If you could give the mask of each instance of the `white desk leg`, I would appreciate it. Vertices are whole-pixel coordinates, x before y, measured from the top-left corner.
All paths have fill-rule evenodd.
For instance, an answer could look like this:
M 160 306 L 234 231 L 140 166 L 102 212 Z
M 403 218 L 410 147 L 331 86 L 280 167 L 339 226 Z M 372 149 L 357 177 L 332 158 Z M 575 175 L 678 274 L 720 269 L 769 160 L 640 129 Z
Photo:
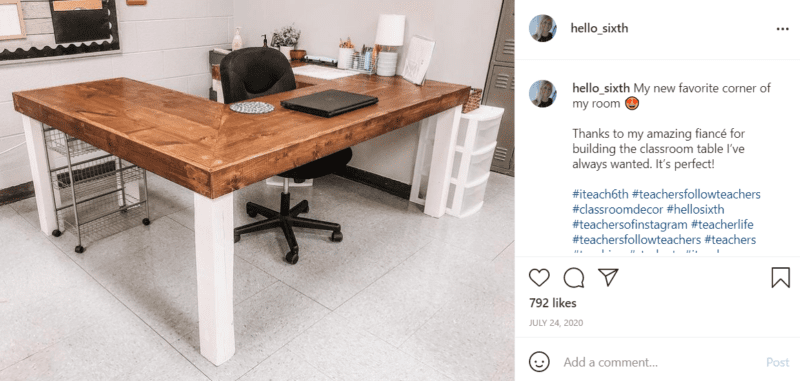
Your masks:
M 199 317 L 199 331 L 201 354 L 214 364 L 218 366 L 232 357 L 235 351 L 233 316 L 233 264 L 234 260 L 233 225 L 233 196 L 232 192 L 212 200 L 195 192 L 194 199 L 195 225 L 195 238 L 197 273 Z
M 435 128 L 435 132 L 431 166 L 425 203 L 424 214 L 439 218 L 445 213 L 449 189 L 456 142 L 462 106 L 460 105 L 421 121 L 428 124 L 430 128 Z
M 57 219 L 55 208 L 53 190 L 49 169 L 42 123 L 22 114 L 23 127 L 26 140 L 28 154 L 35 191 L 35 197 L 37 205 L 40 228 L 45 234 L 50 235 L 58 228 Z

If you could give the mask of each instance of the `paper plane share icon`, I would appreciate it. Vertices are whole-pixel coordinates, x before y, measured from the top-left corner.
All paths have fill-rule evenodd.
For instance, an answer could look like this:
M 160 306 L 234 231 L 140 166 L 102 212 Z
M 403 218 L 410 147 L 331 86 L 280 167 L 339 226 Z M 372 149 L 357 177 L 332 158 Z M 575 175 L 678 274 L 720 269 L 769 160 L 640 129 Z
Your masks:
M 611 284 L 615 277 L 618 272 L 619 269 L 613 268 L 615 269 L 598 269 L 605 278 L 607 286 L 607 288 Z

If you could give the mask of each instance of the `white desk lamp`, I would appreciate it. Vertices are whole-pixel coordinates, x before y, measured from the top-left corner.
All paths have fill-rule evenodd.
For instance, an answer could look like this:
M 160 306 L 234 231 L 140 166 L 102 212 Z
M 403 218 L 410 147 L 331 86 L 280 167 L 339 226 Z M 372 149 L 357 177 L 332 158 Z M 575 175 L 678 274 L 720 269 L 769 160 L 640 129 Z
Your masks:
M 381 14 L 379 18 L 375 44 L 386 46 L 388 50 L 382 50 L 379 54 L 377 64 L 377 74 L 381 76 L 394 76 L 396 72 L 398 53 L 395 51 L 390 51 L 392 47 L 402 46 L 405 29 L 405 15 L 389 15 Z

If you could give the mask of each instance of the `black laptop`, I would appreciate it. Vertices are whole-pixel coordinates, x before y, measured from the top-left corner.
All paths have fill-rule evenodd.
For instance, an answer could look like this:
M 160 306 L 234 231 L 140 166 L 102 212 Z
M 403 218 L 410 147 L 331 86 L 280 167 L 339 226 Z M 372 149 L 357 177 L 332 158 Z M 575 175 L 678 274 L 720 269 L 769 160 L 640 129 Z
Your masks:
M 299 111 L 328 118 L 374 104 L 378 102 L 378 98 L 364 95 L 336 90 L 327 90 L 309 95 L 281 101 L 281 105 L 288 109 Z

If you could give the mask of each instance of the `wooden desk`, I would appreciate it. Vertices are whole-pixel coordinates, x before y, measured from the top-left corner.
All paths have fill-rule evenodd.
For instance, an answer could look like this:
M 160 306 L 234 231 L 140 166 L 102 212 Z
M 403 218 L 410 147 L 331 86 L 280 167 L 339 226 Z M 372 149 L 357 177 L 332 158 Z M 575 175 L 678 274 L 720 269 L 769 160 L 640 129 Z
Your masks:
M 418 121 L 436 128 L 433 158 L 426 201 L 425 213 L 437 217 L 444 214 L 461 107 L 469 95 L 469 87 L 432 81 L 416 87 L 401 78 L 360 75 L 330 81 L 305 79 L 311 86 L 257 99 L 277 106 L 276 110 L 266 115 L 249 115 L 232 112 L 226 105 L 129 79 L 120 78 L 13 93 L 15 110 L 22 114 L 35 191 L 41 230 L 47 235 L 58 228 L 44 149 L 43 123 L 53 127 L 194 191 L 195 233 L 201 354 L 217 365 L 227 361 L 235 351 L 233 325 L 233 191 L 348 147 Z M 332 118 L 324 118 L 284 109 L 279 105 L 281 100 L 326 90 L 337 89 L 379 97 L 377 104 Z

